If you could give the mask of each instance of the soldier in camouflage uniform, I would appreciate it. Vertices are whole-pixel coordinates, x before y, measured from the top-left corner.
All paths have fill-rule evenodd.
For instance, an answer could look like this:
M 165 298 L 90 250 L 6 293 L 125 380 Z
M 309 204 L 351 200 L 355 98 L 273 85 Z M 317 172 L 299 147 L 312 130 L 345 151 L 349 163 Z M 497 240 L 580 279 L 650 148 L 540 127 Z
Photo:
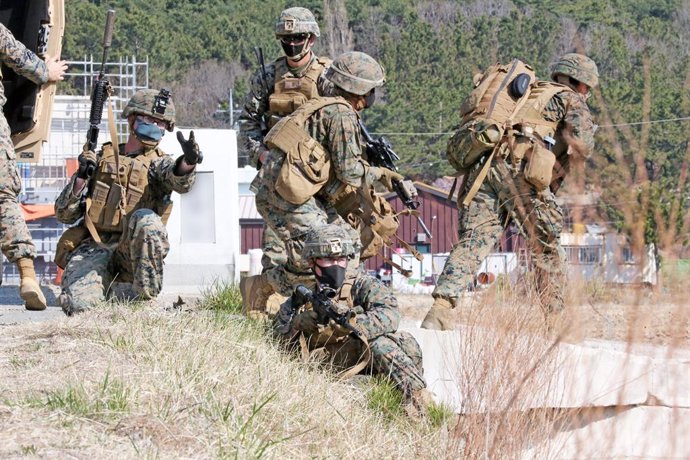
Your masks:
M 405 179 L 400 175 L 387 169 L 369 166 L 362 156 L 361 130 L 358 124 L 360 111 L 374 104 L 376 88 L 384 84 L 384 70 L 372 57 L 360 52 L 348 52 L 338 57 L 326 72 L 326 77 L 334 86 L 333 93 L 338 96 L 327 98 L 315 98 L 281 121 L 266 137 L 281 137 L 284 122 L 306 117 L 303 128 L 325 151 L 331 166 L 320 172 L 329 178 L 316 194 L 300 204 L 293 203 L 275 190 L 287 154 L 276 147 L 271 149 L 252 185 L 257 191 L 256 200 L 257 208 L 267 223 L 286 245 L 288 258 L 286 263 L 266 271 L 265 276 L 276 291 L 285 296 L 290 295 L 296 283 L 313 285 L 313 277 L 308 265 L 300 255 L 304 237 L 310 228 L 328 223 L 336 223 L 344 226 L 359 247 L 358 233 L 338 215 L 335 205 L 348 186 L 357 188 L 368 187 L 377 179 L 391 191 L 393 181 Z M 328 104 L 312 113 L 308 112 L 309 108 L 321 103 Z
M 311 49 L 320 33 L 319 27 L 312 12 L 305 8 L 293 7 L 283 11 L 275 25 L 275 33 L 285 54 L 258 71 L 252 79 L 250 91 L 239 119 L 240 126 L 238 143 L 240 154 L 248 157 L 250 165 L 259 169 L 269 151 L 263 141 L 266 133 L 279 119 L 291 113 L 305 101 L 319 95 L 325 95 L 330 84 L 322 75 L 332 60 L 327 58 L 317 57 Z M 243 279 L 240 286 L 245 305 L 251 310 L 261 310 L 273 291 L 265 276 L 258 275 Z M 265 226 L 263 235 L 262 248 L 263 252 L 262 263 L 264 272 L 277 266 L 285 264 L 287 260 L 286 250 L 282 241 L 269 226 Z
M 161 290 L 163 278 L 163 264 L 169 248 L 165 223 L 172 209 L 171 192 L 187 193 L 196 180 L 196 164 L 203 160 L 192 131 L 187 141 L 179 131 L 177 137 L 184 153 L 175 160 L 157 147 L 166 130 L 173 132 L 175 120 L 175 108 L 168 91 L 139 90 L 130 100 L 123 111 L 122 118 L 127 119 L 130 131 L 128 140 L 115 151 L 110 144 L 105 144 L 99 156 L 88 150 L 79 155 L 79 168 L 58 198 L 55 205 L 56 215 L 61 222 L 71 224 L 81 219 L 80 223 L 65 233 L 58 246 L 74 248 L 67 254 L 61 286 L 62 290 L 58 300 L 67 315 L 81 312 L 104 300 L 112 281 L 130 282 L 139 299 L 143 300 L 155 298 Z
M 21 180 L 17 169 L 15 152 L 11 137 L 10 128 L 2 111 L 6 101 L 4 87 L 0 84 L 0 245 L 2 252 L 10 262 L 17 264 L 20 274 L 20 294 L 25 303 L 25 307 L 30 310 L 45 310 L 46 300 L 37 281 L 33 261 L 36 256 L 36 250 L 17 200 L 21 187 Z M 12 68 L 17 74 L 27 78 L 39 85 L 62 80 L 67 67 L 66 63 L 55 57 L 42 60 L 13 37 L 11 33 L 4 25 L 0 24 L 0 59 L 2 63 Z
M 303 253 L 317 281 L 316 291 L 327 287 L 336 290 L 333 300 L 343 315 L 351 317 L 350 324 L 362 339 L 357 338 L 351 331 L 331 320 L 326 324 L 319 324 L 310 303 L 303 306 L 293 304 L 293 296 L 284 302 L 274 321 L 274 332 L 276 336 L 295 345 L 299 344 L 299 335 L 303 335 L 309 351 L 313 353 L 318 350 L 318 356 L 338 370 L 343 371 L 345 376 L 352 375 L 359 370 L 389 377 L 411 403 L 424 405 L 430 401 L 423 375 L 421 347 L 408 332 L 397 331 L 400 319 L 396 298 L 382 282 L 360 271 L 347 269 L 348 259 L 356 255 L 357 249 L 343 227 L 334 224 L 311 229 L 305 240 Z
M 560 236 L 563 226 L 563 213 L 556 201 L 555 194 L 569 168 L 570 158 L 573 154 L 586 159 L 594 146 L 594 127 L 586 101 L 590 90 L 598 84 L 598 71 L 595 62 L 581 54 L 571 53 L 562 56 L 552 69 L 552 82 L 541 82 L 543 88 L 557 86 L 555 93 L 539 114 L 546 124 L 552 123 L 556 126 L 554 144 L 550 149 L 556 158 L 551 185 L 540 191 L 525 179 L 524 164 L 512 165 L 507 142 L 500 146 L 487 176 L 468 206 L 464 207 L 459 203 L 459 239 L 450 254 L 433 294 L 435 302 L 422 323 L 423 329 L 452 329 L 449 312 L 462 292 L 472 288 L 476 271 L 481 263 L 495 246 L 508 223 L 514 222 L 530 248 L 536 288 L 545 314 L 561 311 L 564 307 L 563 290 L 565 279 L 565 255 L 560 245 Z M 478 162 L 469 173 L 464 192 L 468 192 L 483 167 L 483 162 Z M 448 150 L 458 147 L 450 142 Z M 529 98 L 525 107 L 530 105 Z

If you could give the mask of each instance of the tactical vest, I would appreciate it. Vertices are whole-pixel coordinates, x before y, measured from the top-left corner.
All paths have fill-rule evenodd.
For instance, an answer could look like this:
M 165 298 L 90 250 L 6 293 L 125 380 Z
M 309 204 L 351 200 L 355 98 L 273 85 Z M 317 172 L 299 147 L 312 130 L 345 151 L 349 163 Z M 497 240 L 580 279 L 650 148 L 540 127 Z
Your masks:
M 137 209 L 148 208 L 160 215 L 165 224 L 172 210 L 172 202 L 169 197 L 164 198 L 152 196 L 148 181 L 148 174 L 151 163 L 156 159 L 165 155 L 160 149 L 156 148 L 134 157 L 120 155 L 116 158 L 111 144 L 104 144 L 97 172 L 92 179 L 93 186 L 89 197 L 91 201 L 88 211 L 88 216 L 93 223 L 98 233 L 121 233 L 123 229 L 123 221 L 126 216 Z
M 319 78 L 332 61 L 327 58 L 317 57 L 312 63 L 308 70 L 300 77 L 295 76 L 290 70 L 285 57 L 281 57 L 274 62 L 275 74 L 275 79 L 273 92 L 269 97 L 268 120 L 269 128 L 273 127 L 280 119 L 292 113 L 307 101 L 319 95 L 317 82 Z

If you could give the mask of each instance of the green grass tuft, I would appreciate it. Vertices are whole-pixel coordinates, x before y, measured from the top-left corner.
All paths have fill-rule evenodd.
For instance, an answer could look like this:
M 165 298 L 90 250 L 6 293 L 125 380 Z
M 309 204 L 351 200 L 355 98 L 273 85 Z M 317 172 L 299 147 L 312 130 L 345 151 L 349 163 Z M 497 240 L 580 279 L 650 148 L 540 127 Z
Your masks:
M 233 283 L 219 280 L 215 280 L 210 286 L 204 290 L 202 304 L 204 308 L 215 311 L 234 314 L 240 314 L 242 309 L 242 298 L 240 292 L 239 287 Z

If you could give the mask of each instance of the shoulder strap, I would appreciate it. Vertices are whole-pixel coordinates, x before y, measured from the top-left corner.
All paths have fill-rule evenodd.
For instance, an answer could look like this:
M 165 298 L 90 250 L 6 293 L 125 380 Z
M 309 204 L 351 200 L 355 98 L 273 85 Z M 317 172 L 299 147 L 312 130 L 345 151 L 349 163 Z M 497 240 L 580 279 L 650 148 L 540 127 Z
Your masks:
M 297 125 L 302 126 L 311 115 L 317 111 L 329 105 L 340 104 L 351 107 L 349 103 L 342 97 L 317 97 L 309 100 L 299 107 L 290 117 Z

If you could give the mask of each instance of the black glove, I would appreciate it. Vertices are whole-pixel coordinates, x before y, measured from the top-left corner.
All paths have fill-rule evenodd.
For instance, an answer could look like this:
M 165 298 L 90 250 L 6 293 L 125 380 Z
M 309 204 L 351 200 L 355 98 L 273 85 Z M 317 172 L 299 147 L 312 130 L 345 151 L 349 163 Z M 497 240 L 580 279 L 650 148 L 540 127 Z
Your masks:
M 77 177 L 83 179 L 87 179 L 91 177 L 94 173 L 96 169 L 97 163 L 97 157 L 94 152 L 89 150 L 84 150 L 78 157 L 78 163 L 79 167 L 77 173 Z
M 203 155 L 200 150 L 198 145 L 195 140 L 194 132 L 190 130 L 189 139 L 185 140 L 184 136 L 179 130 L 177 133 L 177 138 L 182 148 L 184 154 L 184 158 L 185 162 L 189 165 L 194 165 L 202 163 Z
M 308 310 L 298 314 L 293 318 L 292 327 L 297 330 L 303 332 L 307 334 L 312 334 L 318 332 L 317 315 L 313 310 Z

